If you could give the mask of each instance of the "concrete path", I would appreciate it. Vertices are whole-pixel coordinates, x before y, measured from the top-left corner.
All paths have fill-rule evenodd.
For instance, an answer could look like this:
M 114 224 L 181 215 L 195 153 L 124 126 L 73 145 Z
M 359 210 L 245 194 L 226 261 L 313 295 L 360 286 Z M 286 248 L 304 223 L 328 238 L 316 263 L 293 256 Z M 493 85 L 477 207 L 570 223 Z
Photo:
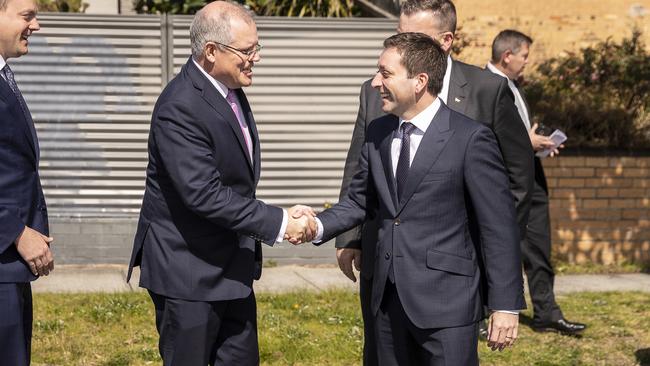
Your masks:
M 129 285 L 125 281 L 127 267 L 120 265 L 89 265 L 85 266 L 69 265 L 61 265 L 56 267 L 54 272 L 50 275 L 33 282 L 33 292 L 120 292 L 141 290 L 138 285 L 139 274 L 136 270 Z M 320 291 L 332 288 L 341 288 L 353 290 L 358 289 L 358 285 L 345 277 L 338 268 L 330 265 L 308 266 L 289 265 L 263 269 L 262 279 L 255 282 L 254 286 L 257 292 L 286 292 L 294 290 L 301 290 Z M 650 274 L 613 274 L 611 275 L 564 275 L 556 277 L 555 289 L 557 294 L 586 291 L 640 291 L 650 293 Z

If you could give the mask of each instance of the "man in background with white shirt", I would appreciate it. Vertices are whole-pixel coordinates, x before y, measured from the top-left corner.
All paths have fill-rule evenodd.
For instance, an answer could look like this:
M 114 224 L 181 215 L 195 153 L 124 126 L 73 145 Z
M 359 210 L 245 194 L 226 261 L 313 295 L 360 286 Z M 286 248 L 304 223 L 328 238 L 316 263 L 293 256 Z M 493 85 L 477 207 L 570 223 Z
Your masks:
M 540 158 L 535 157 L 535 182 L 530 213 L 528 222 L 527 233 L 521 244 L 522 257 L 534 310 L 533 329 L 537 331 L 555 331 L 565 334 L 573 335 L 581 333 L 586 327 L 584 324 L 567 321 L 555 300 L 553 291 L 554 273 L 550 260 L 551 252 L 551 241 L 548 194 L 548 189 L 545 176 Z M 507 79 L 515 98 L 515 102 L 521 121 L 529 132 L 529 138 L 535 152 L 552 148 L 551 156 L 557 155 L 558 151 L 549 137 L 536 133 L 537 124 L 531 124 L 530 113 L 527 103 L 518 83 L 522 76 L 527 63 L 531 45 L 533 41 L 529 36 L 515 30 L 504 30 L 497 35 L 492 44 L 492 59 L 487 65 L 488 70 Z

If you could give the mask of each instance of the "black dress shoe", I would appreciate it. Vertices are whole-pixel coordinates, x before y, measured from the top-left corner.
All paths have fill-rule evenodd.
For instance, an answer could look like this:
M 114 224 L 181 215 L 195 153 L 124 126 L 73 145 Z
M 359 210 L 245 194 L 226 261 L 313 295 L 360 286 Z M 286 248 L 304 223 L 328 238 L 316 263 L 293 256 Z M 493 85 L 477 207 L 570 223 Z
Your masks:
M 552 321 L 540 323 L 535 323 L 532 325 L 532 329 L 537 332 L 558 332 L 562 334 L 569 335 L 578 335 L 582 333 L 587 327 L 585 324 L 567 321 L 567 320 L 562 318 L 556 321 Z

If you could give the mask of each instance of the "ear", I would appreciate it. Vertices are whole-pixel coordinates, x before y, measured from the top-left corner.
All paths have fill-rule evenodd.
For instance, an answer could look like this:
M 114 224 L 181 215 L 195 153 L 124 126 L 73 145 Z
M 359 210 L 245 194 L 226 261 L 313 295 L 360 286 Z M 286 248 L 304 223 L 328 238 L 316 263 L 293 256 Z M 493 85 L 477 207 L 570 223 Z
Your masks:
M 214 63 L 216 62 L 217 54 L 219 50 L 217 45 L 211 42 L 206 42 L 206 43 L 203 48 L 203 52 L 204 56 L 209 62 Z
M 415 87 L 416 93 L 421 93 L 422 91 L 427 89 L 429 78 L 428 74 L 424 73 L 419 74 L 415 76 L 416 85 Z
M 453 33 L 451 32 L 445 32 L 440 39 L 440 44 L 442 49 L 447 53 L 449 53 L 453 43 L 454 39 L 455 38 Z
M 508 65 L 511 61 L 511 57 L 513 54 L 511 50 L 506 50 L 502 55 L 501 59 L 503 64 L 506 65 Z

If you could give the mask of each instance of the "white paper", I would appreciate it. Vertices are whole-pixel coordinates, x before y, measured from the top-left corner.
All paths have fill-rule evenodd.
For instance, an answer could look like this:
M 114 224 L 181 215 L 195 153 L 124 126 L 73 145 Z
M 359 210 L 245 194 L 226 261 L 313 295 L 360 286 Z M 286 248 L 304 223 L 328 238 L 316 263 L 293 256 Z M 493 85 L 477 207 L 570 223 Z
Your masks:
M 561 144 L 567 140 L 567 136 L 560 130 L 556 129 L 549 137 L 554 144 L 553 146 L 547 149 L 537 152 L 536 155 L 537 157 L 544 158 L 548 156 L 551 152 L 558 148 Z

